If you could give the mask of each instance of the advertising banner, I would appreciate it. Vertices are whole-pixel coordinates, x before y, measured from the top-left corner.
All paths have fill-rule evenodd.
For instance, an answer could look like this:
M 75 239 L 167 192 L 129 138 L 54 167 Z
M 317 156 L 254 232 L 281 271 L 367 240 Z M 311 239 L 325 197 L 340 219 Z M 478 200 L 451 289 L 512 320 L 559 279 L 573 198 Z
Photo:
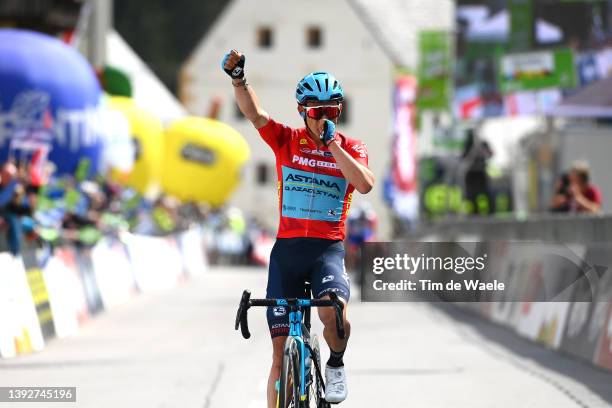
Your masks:
M 3 357 L 10 357 L 43 349 L 45 343 L 39 323 L 30 288 L 29 288 L 25 270 L 21 259 L 13 257 L 6 253 L 0 253 L 0 263 L 2 267 L 0 275 L 0 352 Z
M 43 274 L 39 262 L 36 249 L 26 245 L 22 252 L 22 258 L 26 271 L 28 282 L 36 309 L 40 325 L 44 339 L 46 340 L 55 336 L 55 331 L 52 312 L 49 300 L 49 296 Z
M 202 234 L 199 229 L 192 228 L 179 235 L 178 239 L 183 261 L 183 267 L 187 274 L 193 276 L 198 276 L 203 274 L 207 269 L 206 253 L 204 249 L 204 244 Z
M 419 88 L 417 100 L 416 102 L 419 110 L 448 110 L 449 108 L 451 85 L 451 62 L 450 33 L 445 31 L 423 31 L 419 33 L 419 46 L 420 54 L 419 59 L 418 78 Z
M 418 191 L 417 187 L 418 169 L 416 154 L 417 131 L 415 126 L 416 112 L 417 81 L 415 77 L 410 75 L 401 75 L 396 78 L 394 94 L 393 133 L 391 170 L 386 187 L 386 197 L 394 212 L 401 218 L 407 220 L 415 220 L 418 216 Z
M 127 246 L 137 284 L 141 292 L 147 293 L 147 292 L 163 290 L 172 288 L 181 280 L 183 275 L 182 260 L 180 257 L 180 253 L 175 246 L 174 250 L 168 247 L 168 242 L 165 238 L 136 235 L 126 233 L 122 238 Z M 155 257 L 150 255 L 155 253 Z
M 14 338 L 13 337 L 13 317 L 11 311 L 12 304 L 14 300 L 11 294 L 13 292 L 12 281 L 9 274 L 12 274 L 13 262 L 13 258 L 8 252 L 0 253 L 0 278 L 0 357 L 10 357 L 16 354 Z
M 587 83 L 601 77 L 594 72 L 606 71 L 606 61 L 610 48 L 612 17 L 605 2 L 593 1 L 484 0 L 476 2 L 472 0 L 457 0 L 455 10 L 455 23 L 456 31 L 454 49 L 455 54 L 453 74 L 454 89 L 452 103 L 454 116 L 461 119 L 477 119 L 500 116 L 555 114 L 559 116 L 598 116 L 602 107 L 596 98 L 588 98 L 598 106 L 590 106 L 587 114 L 573 103 L 559 110 L 570 94 L 581 93 Z M 578 50 L 591 54 L 593 58 L 582 58 L 572 53 Z
M 46 264 L 43 271 L 49 294 L 51 307 L 54 312 L 54 319 L 56 326 L 56 332 L 59 337 L 70 335 L 76 333 L 78 326 L 84 324 L 89 318 L 89 312 L 82 279 L 77 266 L 75 251 L 69 247 L 58 247 L 53 250 L 53 255 Z
M 128 258 L 127 253 L 122 243 L 115 239 L 105 237 L 96 244 L 91 251 L 91 260 L 98 289 L 105 308 L 109 308 L 126 302 L 134 296 L 137 292 L 131 265 Z
M 562 49 L 554 51 L 545 51 L 516 54 L 504 55 L 500 57 L 499 65 L 499 80 L 500 88 L 503 93 L 551 88 L 571 88 L 576 86 L 576 72 L 574 64 L 573 52 L 569 49 Z
M 75 252 L 76 256 L 77 268 L 80 274 L 84 290 L 89 313 L 91 315 L 101 312 L 104 307 L 98 286 L 98 282 L 97 282 L 91 259 L 91 248 L 78 248 Z
M 1 29 L 0 34 L 0 98 L 0 163 L 10 157 L 20 160 L 30 160 L 35 153 L 55 164 L 57 174 L 74 174 L 83 163 L 87 163 L 87 170 L 90 174 L 98 169 L 102 146 L 101 127 L 98 111 L 102 93 L 93 70 L 84 57 L 75 49 L 48 35 L 25 30 Z
M 612 370 L 612 303 L 608 303 L 608 314 L 606 323 L 604 325 L 601 338 L 599 349 L 596 356 L 595 363 L 598 365 L 606 368 Z
M 508 0 L 508 6 L 510 13 L 510 48 L 516 50 L 525 50 L 530 48 L 532 41 L 534 19 L 533 18 L 533 0 Z
M 43 274 L 47 287 L 51 309 L 53 310 L 53 316 L 54 328 L 56 335 L 60 338 L 74 335 L 78 332 L 79 324 L 84 322 L 88 316 L 86 303 L 81 282 L 78 276 L 76 269 L 72 269 L 58 256 L 53 255 L 46 263 L 43 269 Z
M 595 359 L 599 342 L 605 338 L 606 328 L 606 321 L 609 307 L 610 293 L 612 293 L 612 244 L 606 244 L 590 243 L 584 257 L 585 268 L 588 268 L 591 282 L 596 283 L 597 289 L 594 294 L 595 302 L 577 302 L 572 303 L 565 332 L 561 346 L 562 350 L 590 361 Z M 589 293 L 594 286 L 583 282 L 576 290 L 578 299 L 582 297 L 580 293 Z

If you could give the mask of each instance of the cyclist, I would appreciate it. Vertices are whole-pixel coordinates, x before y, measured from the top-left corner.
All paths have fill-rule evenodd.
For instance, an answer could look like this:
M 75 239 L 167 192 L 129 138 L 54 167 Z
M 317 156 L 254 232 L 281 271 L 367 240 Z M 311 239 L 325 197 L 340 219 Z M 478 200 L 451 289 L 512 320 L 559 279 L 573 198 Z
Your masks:
M 320 308 L 318 312 L 324 327 L 323 335 L 330 349 L 330 357 L 325 368 L 326 388 L 325 398 L 328 402 L 337 403 L 347 398 L 347 387 L 343 358 L 351 328 L 346 318 L 346 305 L 350 296 L 350 286 L 344 264 L 345 221 L 354 189 L 364 194 L 373 189 L 374 177 L 368 166 L 368 155 L 364 144 L 335 131 L 338 118 L 342 110 L 343 90 L 334 76 L 326 72 L 314 72 L 301 79 L 296 88 L 297 109 L 305 124 L 303 128 L 294 129 L 277 122 L 263 110 L 253 90 L 247 82 L 244 71 L 246 56 L 232 49 L 222 60 L 222 68 L 232 79 L 236 101 L 241 111 L 254 126 L 275 154 L 278 180 L 280 223 L 275 244 L 270 259 L 266 298 L 301 297 L 305 295 L 304 280 L 309 281 L 315 298 L 330 298 L 326 294 L 333 291 L 343 300 L 346 337 L 343 341 L 336 334 L 334 308 Z M 268 407 L 273 408 L 276 404 L 275 384 L 280 375 L 284 343 L 289 332 L 288 313 L 282 306 L 268 309 L 267 315 L 273 346 L 273 361 L 268 382 Z

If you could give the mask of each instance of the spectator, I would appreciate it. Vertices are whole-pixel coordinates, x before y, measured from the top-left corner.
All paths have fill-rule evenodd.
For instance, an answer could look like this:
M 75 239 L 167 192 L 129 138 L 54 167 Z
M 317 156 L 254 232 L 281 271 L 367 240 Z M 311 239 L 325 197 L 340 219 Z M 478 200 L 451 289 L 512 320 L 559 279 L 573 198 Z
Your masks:
M 348 269 L 354 271 L 358 270 L 361 262 L 361 247 L 363 243 L 374 241 L 376 236 L 377 220 L 376 212 L 368 202 L 362 202 L 355 208 L 351 209 L 347 219 L 347 252 L 346 261 Z
M 467 169 L 465 175 L 465 195 L 470 208 L 467 212 L 485 215 L 491 213 L 491 199 L 488 176 L 486 172 L 487 162 L 493 153 L 487 142 L 478 140 L 473 129 L 469 129 L 464 147 L 464 151 L 462 157 Z
M 549 210 L 553 212 L 570 212 L 570 204 L 571 196 L 569 190 L 570 183 L 569 178 L 569 174 L 566 172 L 564 172 L 555 184 L 555 189 L 554 194 L 549 207 Z
M 575 212 L 597 213 L 601 207 L 601 193 L 597 187 L 590 183 L 590 170 L 587 162 L 575 162 L 569 174 L 569 180 L 570 184 L 568 189 L 570 196 L 569 207 L 570 205 L 570 211 Z
M 3 218 L 6 229 L 7 240 L 10 252 L 14 254 L 18 254 L 21 246 L 21 229 L 18 214 L 14 213 L 16 202 L 23 191 L 23 186 L 19 184 L 17 177 L 18 173 L 17 167 L 11 162 L 6 162 L 2 167 L 0 171 L 0 217 Z

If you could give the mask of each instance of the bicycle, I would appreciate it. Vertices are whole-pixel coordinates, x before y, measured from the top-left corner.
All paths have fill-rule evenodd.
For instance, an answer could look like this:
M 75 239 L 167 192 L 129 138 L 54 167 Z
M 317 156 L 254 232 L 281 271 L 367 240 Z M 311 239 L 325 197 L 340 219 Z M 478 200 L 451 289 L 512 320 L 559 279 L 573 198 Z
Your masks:
M 248 309 L 254 306 L 277 307 L 285 307 L 289 309 L 290 330 L 284 348 L 280 380 L 277 383 L 277 408 L 330 408 L 330 403 L 324 400 L 325 386 L 321 371 L 320 351 L 317 334 L 310 336 L 310 311 L 312 307 L 334 307 L 336 312 L 336 325 L 338 336 L 342 339 L 346 338 L 343 322 L 343 304 L 334 292 L 329 292 L 330 299 L 301 299 L 297 298 L 275 299 L 250 299 L 251 293 L 246 289 L 242 295 L 235 322 L 235 331 L 240 327 L 243 337 L 248 340 L 251 336 L 248 327 Z M 306 293 L 310 293 L 309 286 Z

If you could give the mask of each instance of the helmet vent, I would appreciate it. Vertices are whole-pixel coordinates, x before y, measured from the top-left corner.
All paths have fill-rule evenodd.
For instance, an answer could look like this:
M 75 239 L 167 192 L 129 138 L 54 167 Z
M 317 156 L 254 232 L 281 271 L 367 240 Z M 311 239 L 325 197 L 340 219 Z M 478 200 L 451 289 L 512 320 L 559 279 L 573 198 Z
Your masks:
M 336 80 L 335 79 L 332 89 L 336 89 L 338 85 L 338 81 Z
M 325 88 L 326 92 L 329 90 L 328 79 L 326 76 L 325 81 Z
M 309 83 L 304 82 L 303 85 L 305 88 L 312 92 L 313 90 Z
M 318 79 L 315 79 L 315 81 L 317 85 L 319 92 L 321 92 L 321 88 L 320 83 Z

